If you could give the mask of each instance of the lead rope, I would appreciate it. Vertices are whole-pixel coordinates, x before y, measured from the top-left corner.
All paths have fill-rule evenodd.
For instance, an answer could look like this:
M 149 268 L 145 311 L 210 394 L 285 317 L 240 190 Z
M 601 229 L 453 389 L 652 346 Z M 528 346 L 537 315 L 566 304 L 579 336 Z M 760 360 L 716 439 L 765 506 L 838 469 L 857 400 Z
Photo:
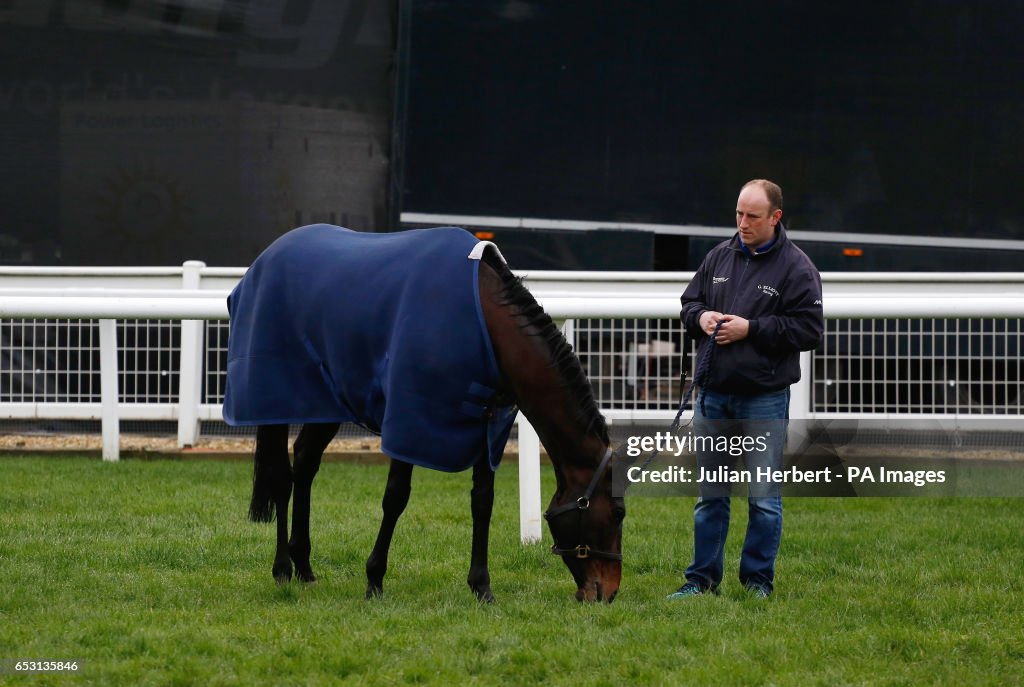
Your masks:
M 716 347 L 715 339 L 722 324 L 721 319 L 715 326 L 698 358 L 693 379 L 690 384 L 684 392 L 680 402 L 680 407 L 670 427 L 670 431 L 674 433 L 678 429 L 681 416 L 688 406 L 692 405 L 690 398 L 694 387 L 700 383 L 703 388 L 703 383 L 709 371 Z M 706 415 L 706 410 L 704 404 L 704 395 L 700 394 L 701 413 Z
M 710 367 L 716 346 L 715 340 L 723 321 L 719 320 L 709 337 L 705 347 L 701 352 L 696 363 L 694 376 L 682 396 L 679 409 L 669 429 L 670 433 L 675 434 L 680 427 L 680 418 L 690 404 L 689 399 L 694 387 L 702 383 Z M 642 466 L 641 470 L 646 468 L 658 455 L 658 450 L 653 450 Z M 739 289 L 737 288 L 733 295 L 732 301 L 726 312 L 732 311 L 739 296 Z M 744 263 L 739 279 L 735 283 L 742 281 L 750 262 L 749 256 Z M 705 400 L 705 394 L 700 394 L 701 413 L 706 415 Z
M 678 411 L 668 430 L 674 436 L 680 427 L 680 419 L 685 410 L 692 405 L 690 398 L 695 386 L 703 382 L 710 368 L 716 346 L 715 339 L 723 321 L 719 321 L 716 325 L 714 331 L 709 335 L 704 347 L 698 357 L 693 378 L 682 394 Z M 645 469 L 657 456 L 659 452 L 654 449 L 641 466 L 641 470 Z M 701 413 L 706 415 L 706 410 L 704 404 L 704 394 L 700 394 Z
M 695 374 L 689 386 L 684 393 L 680 403 L 680 408 L 670 427 L 670 432 L 675 433 L 679 426 L 679 421 L 688 404 L 688 400 L 694 386 L 702 382 L 709 369 L 716 345 L 715 340 L 723 321 L 719 320 L 709 338 L 706 347 L 702 350 L 695 367 Z M 732 312 L 739 296 L 740 289 L 736 288 L 731 303 L 725 312 Z M 742 281 L 750 262 L 749 258 L 744 262 L 743 269 L 737 282 Z M 702 393 L 700 399 L 702 414 L 706 415 L 704 396 Z

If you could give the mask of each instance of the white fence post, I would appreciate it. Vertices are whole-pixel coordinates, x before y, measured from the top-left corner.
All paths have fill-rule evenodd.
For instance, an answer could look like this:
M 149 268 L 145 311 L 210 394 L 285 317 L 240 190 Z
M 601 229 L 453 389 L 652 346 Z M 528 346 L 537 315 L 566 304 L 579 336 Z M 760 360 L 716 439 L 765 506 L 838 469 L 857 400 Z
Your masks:
M 520 504 L 520 525 L 521 543 L 526 544 L 542 541 L 541 512 L 540 441 L 536 431 L 521 411 L 517 417 L 518 429 Z M 571 318 L 563 321 L 555 320 L 569 342 L 573 344 L 574 330 L 574 322 Z
M 569 343 L 573 346 L 574 350 L 576 349 L 575 334 L 575 319 L 570 318 L 563 321 L 561 325 L 561 329 L 563 334 Z
M 799 363 L 801 374 L 801 379 L 791 387 L 790 414 L 790 419 L 803 420 L 811 419 L 811 411 L 812 355 L 811 351 L 802 351 L 799 357 Z
M 540 442 L 536 431 L 521 411 L 517 417 L 518 429 L 520 506 L 520 531 L 522 544 L 541 541 L 541 489 L 540 466 Z
M 791 393 L 789 413 L 790 419 L 796 421 L 789 424 L 787 440 L 790 451 L 794 451 L 806 441 L 807 422 L 812 418 L 811 395 L 812 373 L 812 354 L 809 350 L 800 353 L 799 362 L 801 374 L 801 379 L 791 386 Z
M 106 461 L 119 461 L 119 415 L 118 410 L 119 398 L 116 321 L 112 319 L 102 319 L 98 320 L 100 346 L 101 408 L 102 458 Z
M 179 447 L 195 446 L 199 433 L 199 424 L 198 413 L 201 400 L 203 371 L 203 338 L 205 321 L 201 320 L 183 320 L 181 324 L 181 342 L 179 380 L 178 433 L 177 442 Z M 182 288 L 188 290 L 198 290 L 200 286 L 201 272 L 207 266 L 201 261 L 187 261 L 183 264 L 182 279 Z

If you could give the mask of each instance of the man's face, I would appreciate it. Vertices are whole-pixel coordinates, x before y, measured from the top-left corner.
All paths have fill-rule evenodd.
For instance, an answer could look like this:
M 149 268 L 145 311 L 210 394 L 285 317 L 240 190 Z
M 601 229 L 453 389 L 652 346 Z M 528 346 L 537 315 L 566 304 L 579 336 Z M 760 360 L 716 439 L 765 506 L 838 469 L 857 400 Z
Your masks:
M 743 243 L 753 250 L 758 248 L 773 239 L 776 225 L 781 217 L 782 211 L 777 209 L 772 213 L 769 201 L 763 189 L 755 184 L 742 189 L 737 202 L 736 213 L 736 225 Z

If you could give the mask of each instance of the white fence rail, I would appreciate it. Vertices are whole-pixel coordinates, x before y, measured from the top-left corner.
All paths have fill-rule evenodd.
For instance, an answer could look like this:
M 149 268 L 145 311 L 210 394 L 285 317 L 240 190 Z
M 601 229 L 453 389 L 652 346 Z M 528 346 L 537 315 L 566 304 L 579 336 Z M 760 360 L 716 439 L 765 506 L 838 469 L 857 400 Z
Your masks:
M 220 403 L 202 401 L 205 350 L 202 321 L 226 320 L 226 296 L 245 269 L 209 267 L 191 260 L 179 268 L 0 268 L 0 318 L 53 318 L 169 320 L 181 322 L 177 402 L 122 402 L 120 416 L 126 419 L 179 421 L 178 441 L 183 446 L 196 442 L 199 420 L 220 420 Z M 635 386 L 638 361 L 651 356 L 656 344 L 668 344 L 670 356 L 680 357 L 681 343 L 677 331 L 652 332 L 652 319 L 677 327 L 679 296 L 693 274 L 637 272 L 532 272 L 525 273 L 528 286 L 550 314 L 559 319 L 580 320 L 573 330 L 577 350 L 596 361 L 589 372 L 593 380 L 626 377 L 626 384 Z M 888 320 L 934 318 L 939 320 L 1024 317 L 1024 274 L 933 274 L 907 273 L 849 274 L 825 273 L 824 307 L 829 320 L 874 318 Z M 12 418 L 100 419 L 102 402 L 0 402 L 0 416 Z M 596 394 L 611 420 L 654 420 L 669 417 L 679 390 L 667 383 L 668 394 L 658 403 L 611 402 L 608 394 Z M 592 318 L 632 319 L 641 344 L 617 344 L 607 351 L 589 350 L 582 340 L 588 331 L 608 336 L 608 330 L 585 321 Z M 795 390 L 794 416 L 815 416 L 823 411 L 812 403 L 815 372 L 806 356 L 803 384 Z M 1016 330 L 1004 327 L 1002 367 L 1019 357 L 1020 324 Z M 840 344 L 854 337 L 850 327 L 835 334 Z M 603 376 L 601 367 L 614 357 L 617 371 Z M 979 341 L 997 334 L 980 330 L 969 334 Z M 109 338 L 110 324 L 100 326 L 101 340 Z M 101 341 L 101 359 L 110 361 L 110 353 Z M 1004 385 L 1019 382 L 1019 369 L 1015 378 L 1003 379 Z M 831 386 L 831 379 L 817 379 L 822 385 Z M 860 330 L 861 338 L 878 334 Z M 669 367 L 659 373 L 664 381 Z M 958 329 L 949 336 L 963 336 Z
M 178 268 L 0 268 L 0 319 L 70 318 L 99 321 L 100 402 L 1 402 L 0 418 L 101 419 L 104 459 L 117 460 L 120 420 L 177 420 L 179 445 L 191 445 L 197 441 L 200 421 L 221 420 L 220 402 L 203 401 L 204 361 L 209 362 L 204 332 L 227 318 L 226 295 L 245 271 L 239 268 L 211 268 L 193 260 Z M 832 412 L 828 403 L 815 401 L 816 390 L 844 384 L 862 407 L 883 408 L 875 415 L 887 415 L 887 403 L 875 403 L 873 390 L 854 378 L 881 373 L 881 384 L 892 384 L 885 369 L 878 373 L 870 371 L 903 354 L 886 348 L 894 332 L 901 339 L 917 336 L 925 349 L 926 336 L 957 340 L 967 336 L 966 353 L 944 350 L 940 359 L 935 352 L 927 354 L 944 376 L 931 372 L 916 381 L 933 397 L 936 387 L 1001 382 L 1004 393 L 993 398 L 1004 406 L 1013 395 L 1015 408 L 983 407 L 983 412 L 1020 414 L 1020 362 L 1022 333 L 1019 318 L 1024 317 L 1024 274 L 823 274 L 825 311 L 837 349 L 815 358 L 809 353 L 802 355 L 803 380 L 795 386 L 790 413 L 794 419 L 851 415 L 850 404 Z M 673 338 L 679 333 L 651 334 L 652 321 L 678 326 L 679 296 L 692 276 L 688 273 L 594 273 L 534 272 L 525 274 L 530 289 L 552 317 L 568 321 L 570 339 L 576 339 L 581 354 L 598 362 L 591 380 L 601 379 L 601 366 L 614 359 L 636 394 L 638 369 L 658 355 L 655 344 L 664 344 L 673 358 L 683 357 Z M 176 398 L 157 402 L 119 402 L 118 321 L 133 319 L 180 322 Z M 522 537 L 527 541 L 540 537 L 539 445 L 527 422 L 520 425 Z M 583 334 L 603 331 L 589 321 L 634 321 L 635 336 L 629 350 L 619 344 L 604 352 L 581 346 Z M 610 420 L 661 420 L 672 417 L 679 393 L 670 393 L 654 408 L 618 403 L 602 409 Z M 989 372 L 979 372 L 977 380 L 955 380 L 966 360 L 987 346 L 994 346 Z M 991 318 L 994 324 L 963 331 L 928 323 L 930 318 L 942 322 Z M 863 319 L 896 323 L 892 330 L 857 324 Z M 846 360 L 845 379 L 827 379 Z M 982 374 L 1002 374 L 1002 380 L 981 380 Z M 670 380 L 675 374 L 658 373 L 660 381 Z M 928 418 L 942 418 L 941 407 L 936 409 Z

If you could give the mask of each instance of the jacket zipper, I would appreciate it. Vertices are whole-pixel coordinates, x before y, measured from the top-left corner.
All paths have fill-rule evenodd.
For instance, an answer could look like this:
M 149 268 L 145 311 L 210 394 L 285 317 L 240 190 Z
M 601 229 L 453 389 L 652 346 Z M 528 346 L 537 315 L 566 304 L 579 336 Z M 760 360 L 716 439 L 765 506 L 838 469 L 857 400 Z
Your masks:
M 736 302 L 743 287 L 743 278 L 751 261 L 751 258 L 744 256 L 744 264 L 739 278 L 736 282 L 736 288 L 734 291 L 732 301 L 728 309 L 727 308 L 722 314 L 738 314 L 731 311 Z

